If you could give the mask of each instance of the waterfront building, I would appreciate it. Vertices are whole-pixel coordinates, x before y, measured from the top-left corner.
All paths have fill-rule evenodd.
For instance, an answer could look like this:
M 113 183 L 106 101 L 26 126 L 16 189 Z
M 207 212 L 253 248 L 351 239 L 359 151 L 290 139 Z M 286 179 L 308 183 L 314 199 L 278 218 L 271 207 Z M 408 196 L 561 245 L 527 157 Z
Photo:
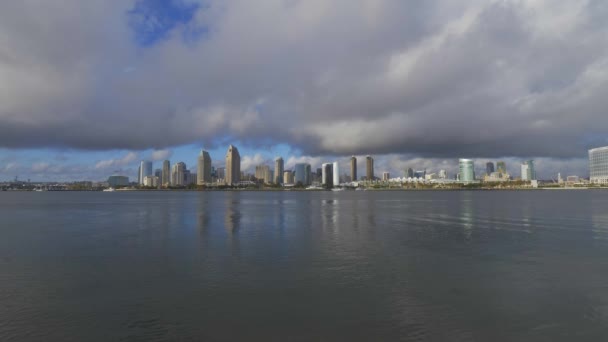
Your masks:
M 171 181 L 171 176 L 170 169 L 171 171 L 170 164 L 170 160 L 166 160 L 163 162 L 161 180 L 162 186 L 169 186 Z
M 590 182 L 593 184 L 608 184 L 608 146 L 604 147 L 601 147 L 588 150 L 589 158 Z
M 185 174 L 186 168 L 186 164 L 183 162 L 177 162 L 173 167 L 171 184 L 173 185 L 180 186 L 184 186 L 186 183 Z
M 506 163 L 504 161 L 500 161 L 496 163 L 496 172 L 502 173 L 505 174 L 507 173 Z
M 162 170 L 160 169 L 155 169 L 154 176 L 159 178 L 160 180 L 162 175 Z
M 407 171 L 406 177 L 409 178 L 414 178 L 414 170 L 412 168 L 408 168 Z
M 216 179 L 224 181 L 225 179 L 225 169 L 224 167 L 220 167 L 216 169 Z
M 333 179 L 333 184 L 334 186 L 338 186 L 340 183 L 340 179 L 339 166 L 338 162 L 334 162 L 333 165 L 332 171 Z
M 312 184 L 311 169 L 311 165 L 307 163 L 296 163 L 294 169 L 294 183 L 296 184 L 300 182 L 303 185 L 308 185 Z
M 448 178 L 447 171 L 443 169 L 439 171 L 439 179 L 446 179 Z
M 533 160 L 529 160 L 524 162 L 521 164 L 521 179 L 524 181 L 529 181 L 536 180 L 536 174 Z
M 294 169 L 294 183 L 296 184 L 301 183 L 302 185 L 306 185 L 306 177 L 305 172 L 306 168 L 306 164 L 302 163 L 296 163 Z
M 255 167 L 255 177 L 257 180 L 262 181 L 264 180 L 269 168 L 267 165 L 259 165 Z
M 366 158 L 366 174 L 367 180 L 371 181 L 374 180 L 374 159 L 370 156 L 368 155 Z
M 494 165 L 494 163 L 492 162 L 487 162 L 486 165 L 486 174 L 489 175 L 494 172 L 495 172 Z
M 198 157 L 197 164 L 197 184 L 200 185 L 211 183 L 212 178 L 211 173 L 211 166 L 212 162 L 209 152 L 204 150 L 201 150 Z
M 144 178 L 143 185 L 149 187 L 156 187 L 158 186 L 159 178 L 160 177 L 154 176 L 145 176 Z
M 388 172 L 383 172 L 382 179 L 384 181 L 388 181 L 390 178 L 390 173 Z
M 350 168 L 351 176 L 350 174 L 351 180 L 352 181 L 356 181 L 357 179 L 357 158 L 354 156 L 352 156 L 350 160 Z
M 329 163 L 325 163 L 323 164 L 322 165 L 322 180 L 321 182 L 324 187 L 329 188 L 333 187 L 333 164 Z
M 282 157 L 278 157 L 275 161 L 274 178 L 274 183 L 277 184 L 281 184 L 283 183 L 284 165 L 284 161 Z
M 294 175 L 292 171 L 290 170 L 285 170 L 283 174 L 283 178 L 284 184 L 294 184 Z
M 240 155 L 238 150 L 234 145 L 230 145 L 226 155 L 226 169 L 225 174 L 226 184 L 230 185 L 237 184 L 240 180 L 241 176 L 240 163 Z
M 312 169 L 311 165 L 307 163 L 305 169 L 305 184 L 307 185 L 311 185 L 312 183 Z
M 143 186 L 144 178 L 148 176 L 153 176 L 153 165 L 151 161 L 142 160 L 140 163 L 139 173 L 139 184 Z
M 413 178 L 418 178 L 425 179 L 426 177 L 426 169 L 422 170 L 414 171 L 413 174 Z
M 508 173 L 496 172 L 492 172 L 491 174 L 487 174 L 483 177 L 484 182 L 505 182 L 510 180 L 510 176 Z
M 459 159 L 459 181 L 465 183 L 475 182 L 474 161 L 470 159 L 469 159 Z
M 128 186 L 129 184 L 129 178 L 125 176 L 122 176 L 114 175 L 109 177 L 107 182 L 109 186 L 114 188 L 120 186 Z

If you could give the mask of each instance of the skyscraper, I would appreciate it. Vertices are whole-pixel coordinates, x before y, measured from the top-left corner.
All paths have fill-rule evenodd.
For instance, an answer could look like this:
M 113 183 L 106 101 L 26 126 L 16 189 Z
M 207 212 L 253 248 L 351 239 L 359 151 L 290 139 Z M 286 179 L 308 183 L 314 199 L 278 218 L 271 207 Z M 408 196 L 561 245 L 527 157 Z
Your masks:
M 294 183 L 296 184 L 301 183 L 301 185 L 305 185 L 306 179 L 304 178 L 306 178 L 305 174 L 306 164 L 302 163 L 296 163 L 294 167 L 294 174 L 295 172 L 294 179 Z
M 294 182 L 295 184 L 300 183 L 303 185 L 310 185 L 311 183 L 311 165 L 306 163 L 296 163 L 294 169 L 295 174 L 294 178 Z
M 414 176 L 414 170 L 412 168 L 408 168 L 407 171 L 407 175 L 405 175 L 409 178 L 413 178 Z
M 494 172 L 495 168 L 494 170 L 494 163 L 492 162 L 487 162 L 486 165 L 486 174 L 489 175 Z
M 332 169 L 333 177 L 333 184 L 334 186 L 338 186 L 340 183 L 340 179 L 339 166 L 338 162 L 334 162 L 333 165 L 333 171 Z
M 225 171 L 226 175 L 226 184 L 231 185 L 237 184 L 240 180 L 241 173 L 240 166 L 240 155 L 237 148 L 232 145 L 230 145 L 226 155 L 226 166 Z
M 207 183 L 211 183 L 211 167 L 212 161 L 208 151 L 201 150 L 197 161 L 197 185 L 203 185 Z
M 382 180 L 384 181 L 388 181 L 390 178 L 390 173 L 388 172 L 383 172 Z
M 368 155 L 366 158 L 366 173 L 367 180 L 374 180 L 374 159 L 370 156 Z
M 174 185 L 181 186 L 186 185 L 186 164 L 183 162 L 179 162 L 173 166 L 172 178 L 172 182 L 170 182 Z
M 350 160 L 351 182 L 352 180 L 353 182 L 357 180 L 357 158 L 354 156 L 352 156 Z
M 596 184 L 608 184 L 608 146 L 591 149 L 592 150 L 588 150 L 589 158 L 590 182 Z
M 162 186 L 169 186 L 171 183 L 171 174 L 170 161 L 166 159 L 163 163 L 161 181 Z
M 307 185 L 311 185 L 312 183 L 312 168 L 310 164 L 306 164 L 305 171 L 305 184 Z
M 333 165 L 330 163 L 326 163 L 322 164 L 322 185 L 327 188 L 332 188 L 333 186 Z
M 275 161 L 275 165 L 274 174 L 275 177 L 274 182 L 276 184 L 283 184 L 284 162 L 282 157 L 278 157 Z
M 474 161 L 470 159 L 459 159 L 459 180 L 466 183 L 475 181 L 474 165 Z
M 151 161 L 147 161 L 143 160 L 140 162 L 140 166 L 139 173 L 140 171 L 139 178 L 139 185 L 143 185 L 144 178 L 149 176 L 153 176 L 153 165 Z
M 521 178 L 523 181 L 527 181 L 536 180 L 536 174 L 534 164 L 534 160 L 530 160 L 523 162 L 521 165 Z
M 286 170 L 285 172 L 284 170 L 283 178 L 284 184 L 294 184 L 294 173 L 291 171 L 290 170 Z

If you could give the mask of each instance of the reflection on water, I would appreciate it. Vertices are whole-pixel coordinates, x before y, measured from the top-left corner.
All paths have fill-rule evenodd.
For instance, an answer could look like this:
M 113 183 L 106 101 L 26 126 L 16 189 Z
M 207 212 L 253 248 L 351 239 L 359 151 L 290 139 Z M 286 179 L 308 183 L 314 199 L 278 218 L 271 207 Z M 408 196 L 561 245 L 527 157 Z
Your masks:
M 457 341 L 603 341 L 608 334 L 608 261 L 608 193 L 600 191 L 460 192 L 293 192 L 143 192 L 121 193 L 0 193 L 0 340 L 72 340 L 95 341 L 120 340 L 356 340 Z

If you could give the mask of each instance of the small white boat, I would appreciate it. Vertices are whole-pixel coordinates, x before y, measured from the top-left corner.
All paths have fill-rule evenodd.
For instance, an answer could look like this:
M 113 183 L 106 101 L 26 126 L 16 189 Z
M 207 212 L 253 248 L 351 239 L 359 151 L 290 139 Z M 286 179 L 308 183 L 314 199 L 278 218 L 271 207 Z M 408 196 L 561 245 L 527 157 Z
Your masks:
M 342 188 L 333 188 L 330 190 L 335 191 L 344 191 L 344 189 Z
M 113 188 L 106 188 L 108 189 L 104 189 L 103 192 L 112 192 L 117 191 Z

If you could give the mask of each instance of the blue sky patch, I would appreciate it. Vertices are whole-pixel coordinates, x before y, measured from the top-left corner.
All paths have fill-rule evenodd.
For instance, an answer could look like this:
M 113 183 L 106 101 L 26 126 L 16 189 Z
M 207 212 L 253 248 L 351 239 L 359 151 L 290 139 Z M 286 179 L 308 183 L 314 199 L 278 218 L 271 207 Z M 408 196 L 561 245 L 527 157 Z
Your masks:
M 150 46 L 165 38 L 169 32 L 179 24 L 186 24 L 190 22 L 199 8 L 199 4 L 194 3 L 181 0 L 138 0 L 132 10 L 127 11 L 129 26 L 134 32 L 136 41 L 143 46 Z

